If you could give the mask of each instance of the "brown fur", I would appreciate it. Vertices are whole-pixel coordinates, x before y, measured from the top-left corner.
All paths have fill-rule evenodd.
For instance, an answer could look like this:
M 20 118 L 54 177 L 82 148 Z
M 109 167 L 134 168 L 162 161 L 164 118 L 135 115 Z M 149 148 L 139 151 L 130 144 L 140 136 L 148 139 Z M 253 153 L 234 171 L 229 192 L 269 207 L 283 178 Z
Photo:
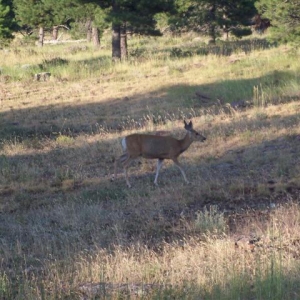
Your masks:
M 185 181 L 188 182 L 186 178 L 185 174 L 181 166 L 178 161 L 178 158 L 180 154 L 187 150 L 193 141 L 198 140 L 204 142 L 206 138 L 194 130 L 192 122 L 188 124 L 184 120 L 185 128 L 187 132 L 184 138 L 179 140 L 171 136 L 166 136 L 142 134 L 133 134 L 126 137 L 126 151 L 119 159 L 115 161 L 115 172 L 114 176 L 116 176 L 117 168 L 118 163 L 122 163 L 124 169 L 126 182 L 129 188 L 131 185 L 128 179 L 127 172 L 130 162 L 138 157 L 142 157 L 148 159 L 158 159 L 158 164 L 154 183 L 157 184 L 157 180 L 160 168 L 164 159 L 171 159 L 179 168 L 183 176 Z

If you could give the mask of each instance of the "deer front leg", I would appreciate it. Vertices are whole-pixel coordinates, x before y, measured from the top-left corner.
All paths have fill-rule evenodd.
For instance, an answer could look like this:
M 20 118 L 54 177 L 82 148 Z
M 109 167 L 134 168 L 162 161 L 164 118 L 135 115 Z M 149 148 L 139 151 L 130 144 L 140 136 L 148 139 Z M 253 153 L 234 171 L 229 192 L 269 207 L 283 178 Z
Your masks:
M 130 187 L 131 189 L 131 185 L 128 178 L 128 169 L 130 162 L 131 164 L 132 158 L 128 155 L 127 159 L 125 160 L 123 164 L 124 172 L 126 183 L 129 189 Z
M 188 181 L 185 173 L 181 165 L 178 161 L 177 158 L 174 158 L 173 161 L 175 164 L 180 170 L 183 176 L 186 183 L 189 184 L 189 181 Z
M 156 185 L 158 185 L 157 182 L 158 177 L 159 173 L 160 170 L 163 163 L 163 159 L 158 159 L 157 163 L 157 167 L 156 172 L 154 183 Z

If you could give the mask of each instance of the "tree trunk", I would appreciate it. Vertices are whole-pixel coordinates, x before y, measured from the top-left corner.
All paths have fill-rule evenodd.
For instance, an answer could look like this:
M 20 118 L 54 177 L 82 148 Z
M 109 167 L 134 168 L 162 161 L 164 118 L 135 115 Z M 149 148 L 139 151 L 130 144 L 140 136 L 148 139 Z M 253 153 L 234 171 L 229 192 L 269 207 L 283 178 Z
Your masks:
M 128 56 L 127 45 L 127 36 L 126 23 L 124 23 L 120 28 L 120 42 L 121 56 L 121 60 L 127 60 Z
M 209 26 L 209 35 L 211 39 L 210 42 L 211 44 L 215 44 L 216 38 L 216 23 L 215 25 L 216 17 L 216 7 L 214 3 L 210 9 L 209 14 L 210 23 Z
M 57 40 L 58 36 L 58 34 L 59 26 L 53 26 L 52 31 L 52 38 L 53 40 Z
M 226 25 L 223 25 L 223 39 L 227 41 L 228 41 L 229 37 L 229 33 L 227 27 L 226 29 Z
M 121 58 L 121 46 L 120 42 L 121 42 L 120 28 L 120 24 L 114 19 L 112 23 L 112 60 L 115 61 L 119 61 Z M 112 11 L 114 15 L 118 15 L 119 11 L 119 7 L 116 2 L 116 0 L 113 0 L 112 3 Z
M 225 24 L 223 24 L 223 39 L 227 41 L 228 41 L 229 35 L 229 31 L 226 24 L 227 19 L 228 19 L 225 13 L 223 15 L 223 20 Z
M 38 46 L 42 47 L 44 42 L 44 29 L 45 28 L 41 27 L 39 29 L 39 35 Z
M 91 42 L 92 38 L 92 31 L 91 20 L 89 20 L 86 22 L 87 38 L 87 42 Z
M 120 25 L 114 24 L 112 26 L 112 57 L 113 61 L 117 61 L 121 59 L 121 55 L 120 40 Z
M 99 30 L 98 28 L 93 26 L 92 29 L 92 36 L 93 44 L 95 48 L 99 48 L 100 47 L 100 43 Z

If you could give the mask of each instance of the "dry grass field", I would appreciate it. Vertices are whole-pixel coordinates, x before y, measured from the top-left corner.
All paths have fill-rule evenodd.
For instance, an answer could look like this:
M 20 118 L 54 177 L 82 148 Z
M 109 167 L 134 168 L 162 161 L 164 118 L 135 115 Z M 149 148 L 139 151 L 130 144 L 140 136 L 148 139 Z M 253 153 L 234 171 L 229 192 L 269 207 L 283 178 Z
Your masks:
M 152 38 L 129 40 L 130 56 L 127 62 L 111 64 L 109 40 L 103 40 L 101 50 L 95 50 L 88 44 L 45 45 L 42 49 L 16 43 L 9 49 L 1 49 L 0 69 L 0 299 L 256 299 L 300 299 L 300 293 L 300 74 L 299 51 L 288 47 L 270 45 L 262 38 L 208 46 L 190 37 L 174 38 Z M 179 170 L 170 162 L 166 162 L 160 174 L 158 187 L 153 184 L 156 162 L 142 159 L 133 163 L 129 171 L 132 188 L 128 190 L 121 169 L 115 182 L 110 182 L 114 161 L 122 152 L 120 138 L 134 132 L 170 131 L 177 139 L 184 136 L 183 119 L 193 120 L 195 129 L 208 138 L 204 143 L 194 142 L 180 158 L 191 184 L 185 184 Z M 34 81 L 34 73 L 52 72 L 48 81 Z

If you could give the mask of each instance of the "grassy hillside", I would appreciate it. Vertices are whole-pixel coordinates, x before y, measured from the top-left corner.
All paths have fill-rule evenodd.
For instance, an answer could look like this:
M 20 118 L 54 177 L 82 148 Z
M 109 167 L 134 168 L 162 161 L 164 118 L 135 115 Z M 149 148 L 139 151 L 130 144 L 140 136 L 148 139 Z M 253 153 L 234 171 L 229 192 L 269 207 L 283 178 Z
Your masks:
M 261 39 L 218 44 L 212 47 L 192 37 L 172 38 L 153 38 L 129 40 L 130 56 L 127 62 L 111 64 L 109 42 L 104 39 L 101 50 L 95 50 L 88 44 L 47 45 L 42 48 L 16 45 L 2 51 L 0 83 L 0 299 L 276 299 L 300 299 L 299 259 L 300 223 L 300 126 L 300 70 L 299 51 L 286 47 L 272 45 Z M 122 153 L 120 138 L 130 133 L 166 130 L 179 138 L 184 136 L 183 119 L 193 119 L 194 128 L 207 137 L 205 143 L 194 143 L 180 158 L 190 183 L 186 185 L 178 169 L 170 162 L 166 162 L 159 177 L 159 187 L 154 186 L 155 161 L 137 160 L 130 169 L 131 190 L 127 188 L 121 170 L 115 182 L 110 181 L 114 160 Z M 51 72 L 50 81 L 33 81 L 34 73 Z

